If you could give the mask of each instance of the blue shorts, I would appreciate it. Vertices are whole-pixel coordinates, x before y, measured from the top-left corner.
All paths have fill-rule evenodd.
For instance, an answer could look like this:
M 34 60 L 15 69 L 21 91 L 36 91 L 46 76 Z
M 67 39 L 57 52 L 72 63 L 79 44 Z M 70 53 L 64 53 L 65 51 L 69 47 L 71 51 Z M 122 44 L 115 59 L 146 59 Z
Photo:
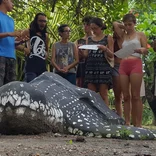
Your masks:
M 70 82 L 71 83 L 75 85 L 76 85 L 76 73 L 55 73 L 59 75 Z
M 118 76 L 119 76 L 119 68 L 120 64 L 115 64 L 113 68 L 112 69 L 112 75 L 113 77 Z

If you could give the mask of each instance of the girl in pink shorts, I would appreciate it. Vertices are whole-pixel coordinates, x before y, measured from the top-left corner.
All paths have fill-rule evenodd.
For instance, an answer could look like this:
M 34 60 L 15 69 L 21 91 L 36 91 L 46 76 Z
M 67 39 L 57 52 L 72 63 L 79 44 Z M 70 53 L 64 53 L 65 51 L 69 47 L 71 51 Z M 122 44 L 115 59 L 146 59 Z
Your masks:
M 114 28 L 116 32 L 119 36 L 123 37 L 124 40 L 122 44 L 122 48 L 123 48 L 132 44 L 135 44 L 136 48 L 134 49 L 133 54 L 132 54 L 127 57 L 122 59 L 120 65 L 119 69 L 121 88 L 123 93 L 124 103 L 124 114 L 126 125 L 130 125 L 131 113 L 132 111 L 132 123 L 134 126 L 141 127 L 142 125 L 142 114 L 143 108 L 142 103 L 140 97 L 140 90 L 143 76 L 141 55 L 143 54 L 147 54 L 147 48 L 146 50 L 147 40 L 144 34 L 145 33 L 135 31 L 136 20 L 135 16 L 132 14 L 126 14 L 123 18 L 123 24 L 116 22 L 113 23 Z M 122 30 L 124 29 L 125 31 Z

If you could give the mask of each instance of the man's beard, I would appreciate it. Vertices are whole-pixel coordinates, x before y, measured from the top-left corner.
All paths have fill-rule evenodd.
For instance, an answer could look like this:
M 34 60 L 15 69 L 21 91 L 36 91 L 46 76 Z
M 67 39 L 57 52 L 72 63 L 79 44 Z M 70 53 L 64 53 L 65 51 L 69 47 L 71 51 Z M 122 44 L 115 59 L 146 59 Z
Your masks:
M 38 28 L 40 27 L 38 25 L 37 32 L 44 33 L 45 33 L 45 27 L 42 29 Z

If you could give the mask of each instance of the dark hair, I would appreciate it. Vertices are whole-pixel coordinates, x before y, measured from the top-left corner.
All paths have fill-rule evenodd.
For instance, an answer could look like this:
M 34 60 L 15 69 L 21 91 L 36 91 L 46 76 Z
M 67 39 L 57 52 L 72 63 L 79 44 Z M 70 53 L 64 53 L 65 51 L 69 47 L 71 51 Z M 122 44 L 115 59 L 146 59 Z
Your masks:
M 101 30 L 105 30 L 107 28 L 105 24 L 103 23 L 102 19 L 97 17 L 93 17 L 90 22 L 91 23 L 93 23 L 99 26 L 100 28 L 101 26 Z
M 87 23 L 85 24 L 89 25 L 91 20 L 92 20 L 93 17 L 89 16 L 85 16 L 82 20 L 82 23 Z
M 66 24 L 63 24 L 58 27 L 58 32 L 61 37 L 61 33 L 64 32 L 64 28 L 66 27 L 70 27 Z
M 2 4 L 3 0 L 0 0 L 0 6 Z
M 45 33 L 47 32 L 46 28 L 47 30 L 47 24 L 45 27 L 42 31 L 40 30 L 37 23 L 38 17 L 38 16 L 42 15 L 40 16 L 45 16 L 45 17 L 47 16 L 43 13 L 37 13 L 34 19 L 30 24 L 30 30 L 34 32 L 38 32 L 39 31 L 44 34 Z
M 131 13 L 124 15 L 123 20 L 123 22 L 127 22 L 128 21 L 132 22 L 136 24 L 136 17 Z

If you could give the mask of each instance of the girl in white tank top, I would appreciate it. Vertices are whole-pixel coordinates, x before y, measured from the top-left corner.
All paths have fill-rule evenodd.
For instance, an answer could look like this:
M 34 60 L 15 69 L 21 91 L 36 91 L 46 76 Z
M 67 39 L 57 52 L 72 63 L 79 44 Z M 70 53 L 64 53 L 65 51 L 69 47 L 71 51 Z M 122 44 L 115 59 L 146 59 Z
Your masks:
M 147 40 L 145 36 L 142 32 L 136 32 L 135 28 L 136 20 L 135 16 L 132 14 L 126 14 L 123 18 L 123 24 L 115 22 L 113 24 L 115 30 L 118 34 L 120 36 L 124 38 L 124 41 L 122 45 L 123 47 L 132 43 L 135 43 L 137 47 L 134 51 L 136 53 L 134 53 L 128 57 L 123 59 L 120 64 L 120 70 L 119 68 L 120 77 L 120 81 L 124 99 L 124 113 L 126 125 L 130 125 L 131 123 L 131 114 L 132 116 L 132 124 L 137 127 L 141 127 L 142 125 L 142 114 L 143 108 L 142 103 L 140 97 L 140 91 L 143 74 L 142 71 L 142 63 L 140 58 L 142 53 L 143 54 L 147 54 L 147 48 L 146 50 Z M 122 30 L 124 29 L 125 31 Z
M 132 43 L 136 43 L 135 44 L 137 48 L 137 49 L 141 48 L 141 44 L 138 38 L 137 33 L 136 34 L 135 38 L 134 38 L 131 40 L 124 40 L 122 44 L 122 47 L 124 47 Z M 141 58 L 141 54 L 139 53 L 135 53 L 135 52 L 131 55 L 134 56 Z

